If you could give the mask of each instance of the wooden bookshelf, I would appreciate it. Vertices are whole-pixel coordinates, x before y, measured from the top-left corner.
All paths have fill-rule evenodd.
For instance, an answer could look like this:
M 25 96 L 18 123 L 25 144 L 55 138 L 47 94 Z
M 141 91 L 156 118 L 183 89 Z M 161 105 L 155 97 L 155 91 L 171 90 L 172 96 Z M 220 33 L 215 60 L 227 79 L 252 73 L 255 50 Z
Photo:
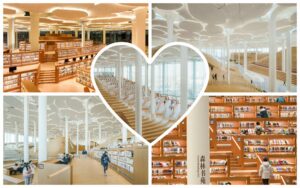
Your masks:
M 152 147 L 152 184 L 187 184 L 187 154 L 186 135 L 186 131 L 187 121 L 185 118 L 179 125 L 160 141 Z
M 85 67 L 87 68 L 78 68 L 77 73 L 76 81 L 81 84 L 86 86 L 92 89 L 94 89 L 93 84 L 91 80 L 91 78 L 90 71 L 91 71 L 90 67 Z
M 4 68 L 12 67 L 17 66 L 22 66 L 27 65 L 38 64 L 40 61 L 40 53 L 38 52 L 20 52 L 18 53 L 7 53 L 3 54 L 3 64 Z
M 296 157 L 297 149 L 296 145 L 297 141 L 297 119 L 296 115 L 297 109 L 296 96 L 287 96 L 283 97 L 275 96 L 262 96 L 248 97 L 240 96 L 236 97 L 210 97 L 210 110 L 209 114 L 210 120 L 210 145 L 211 151 L 217 151 L 220 153 L 230 151 L 233 159 L 237 160 L 236 164 L 239 170 L 253 170 L 255 165 L 258 171 L 263 157 L 268 157 L 273 167 L 275 179 L 270 182 L 282 184 L 284 176 L 296 176 Z M 213 184 L 219 184 L 230 182 L 234 184 L 241 181 L 230 180 L 231 176 L 225 178 L 218 174 L 218 177 L 212 176 Z M 260 106 L 262 106 L 268 109 L 268 117 L 260 117 Z M 225 170 L 218 171 L 224 176 L 227 175 Z M 212 154 L 211 159 L 216 158 L 218 154 Z M 276 161 L 281 161 L 282 164 L 277 165 Z M 216 167 L 211 166 L 211 171 Z
M 23 71 L 21 72 L 4 74 L 3 81 L 3 91 L 6 92 L 11 92 L 15 91 L 16 92 L 20 92 L 21 90 L 21 81 L 23 80 L 27 80 L 31 81 L 34 85 L 37 85 L 37 69 L 32 69 L 34 70 Z

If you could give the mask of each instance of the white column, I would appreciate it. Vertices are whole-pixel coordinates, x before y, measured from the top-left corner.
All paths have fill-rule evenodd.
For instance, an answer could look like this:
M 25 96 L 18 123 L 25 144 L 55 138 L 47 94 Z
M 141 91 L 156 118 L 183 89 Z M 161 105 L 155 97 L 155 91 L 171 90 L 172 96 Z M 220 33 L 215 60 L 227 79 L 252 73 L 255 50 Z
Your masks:
M 103 34 L 102 38 L 103 42 L 102 40 L 103 45 L 106 45 L 106 31 L 107 30 L 103 29 L 102 34 Z
M 227 41 L 226 45 L 227 53 L 227 81 L 229 85 L 230 83 L 230 36 L 228 33 L 226 37 Z
M 79 122 L 77 122 L 76 133 L 76 153 L 78 157 L 79 155 Z
M 287 91 L 291 91 L 291 78 L 292 74 L 290 73 L 292 73 L 291 69 L 292 63 L 292 59 L 291 42 L 291 34 L 292 33 L 288 32 L 286 34 L 286 68 L 285 66 L 286 70 L 285 72 L 286 74 L 286 89 Z
M 68 154 L 69 152 L 69 147 L 68 149 L 69 143 L 69 138 L 68 131 L 69 133 L 68 128 L 68 117 L 65 117 L 65 153 Z
M 78 38 L 78 29 L 75 29 L 75 38 Z
M 151 93 L 150 97 L 151 103 L 150 110 L 151 108 L 151 119 L 154 120 L 155 120 L 156 116 L 156 112 L 155 111 L 156 107 L 155 94 L 155 65 L 153 64 L 151 64 Z
M 136 44 L 136 20 L 134 19 L 132 20 L 131 33 L 131 42 L 132 44 Z
M 101 143 L 102 139 L 102 127 L 101 123 L 98 127 L 98 143 Z
M 34 152 L 35 154 L 37 150 L 36 137 L 36 130 L 37 126 L 36 128 L 36 123 L 34 120 L 34 124 L 33 137 L 33 144 L 34 148 Z
M 127 128 L 124 126 L 122 126 L 122 144 L 126 145 L 127 143 Z
M 147 62 L 145 65 L 145 97 L 148 97 L 148 91 L 149 87 L 148 84 L 149 86 L 148 81 L 148 66 L 149 66 Z
M 134 10 L 135 14 L 135 22 L 134 27 L 135 25 L 134 31 L 136 36 L 135 39 L 135 43 L 133 43 L 141 49 L 141 50 L 145 52 L 146 48 L 145 38 L 146 28 L 147 9 L 148 8 L 143 8 L 141 7 Z
M 88 100 L 84 101 L 86 102 L 85 107 L 85 150 L 89 149 L 88 148 Z
M 180 75 L 180 102 L 181 114 L 185 113 L 186 110 L 188 105 L 188 68 L 188 48 L 184 46 L 181 46 L 181 50 Z
M 38 51 L 39 49 L 39 39 L 40 35 L 39 26 L 39 21 L 40 17 L 38 13 L 32 13 L 31 11 L 30 16 L 30 26 L 29 39 L 31 46 L 31 50 L 34 51 Z
M 24 162 L 29 162 L 29 101 L 28 96 L 25 96 L 24 99 L 24 120 L 23 118 L 24 124 L 24 135 L 23 140 L 24 144 L 23 142 L 24 152 Z
M 276 41 L 276 15 L 277 14 L 273 13 L 272 14 L 269 21 L 269 92 L 275 92 L 276 90 L 276 82 L 277 78 L 276 61 L 277 48 Z
M 167 19 L 167 32 L 168 34 L 167 39 L 167 43 L 173 42 L 174 40 L 174 22 L 173 24 L 174 20 L 174 15 L 168 14 Z
M 87 40 L 90 40 L 90 30 L 87 30 Z
M 18 41 L 19 43 L 18 38 L 18 32 L 16 30 L 15 35 L 15 46 L 14 44 L 15 48 L 18 48 Z
M 38 110 L 39 110 L 38 123 L 38 162 L 42 162 L 47 160 L 47 97 L 45 96 L 39 96 L 39 100 L 38 98 L 39 103 Z
M 246 73 L 248 69 L 247 66 L 248 62 L 247 51 L 247 44 L 245 41 L 244 46 L 244 54 L 243 58 L 244 64 L 243 62 L 244 66 L 243 64 L 244 68 L 244 73 Z
M 141 55 L 140 56 L 137 52 L 136 59 L 137 60 L 135 63 L 135 101 L 135 126 L 136 132 L 142 135 L 142 86 L 141 79 L 138 78 L 141 78 L 141 65 L 143 62 Z
M 85 45 L 85 24 L 83 23 L 81 23 L 81 46 L 84 47 Z
M 14 50 L 15 46 L 15 22 L 14 24 L 15 20 L 14 18 L 9 18 L 8 21 L 8 48 L 12 50 Z
M 16 149 L 18 149 L 19 141 L 19 135 L 18 124 L 15 120 L 15 138 L 16 146 L 15 144 Z
M 88 151 L 90 151 L 91 147 L 91 131 L 88 131 Z
M 122 78 L 123 80 L 122 72 L 123 74 L 122 67 L 122 57 L 120 52 L 119 56 L 119 60 L 117 66 L 117 70 L 118 86 L 118 95 L 119 99 L 122 99 Z
M 54 33 L 58 35 L 59 33 L 59 26 L 55 26 L 54 29 Z
M 286 52 L 285 43 L 285 39 L 283 39 L 282 48 L 282 72 L 285 72 L 286 66 Z

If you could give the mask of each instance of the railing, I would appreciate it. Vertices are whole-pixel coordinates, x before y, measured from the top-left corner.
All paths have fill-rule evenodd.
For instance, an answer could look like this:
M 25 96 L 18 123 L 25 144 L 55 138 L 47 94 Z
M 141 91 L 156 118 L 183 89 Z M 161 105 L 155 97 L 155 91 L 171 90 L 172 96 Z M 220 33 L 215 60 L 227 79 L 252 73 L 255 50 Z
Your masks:
M 239 144 L 234 136 L 232 136 L 231 143 L 232 148 L 233 156 L 237 156 L 238 162 L 239 165 L 244 166 L 244 162 L 243 149 L 241 145 Z

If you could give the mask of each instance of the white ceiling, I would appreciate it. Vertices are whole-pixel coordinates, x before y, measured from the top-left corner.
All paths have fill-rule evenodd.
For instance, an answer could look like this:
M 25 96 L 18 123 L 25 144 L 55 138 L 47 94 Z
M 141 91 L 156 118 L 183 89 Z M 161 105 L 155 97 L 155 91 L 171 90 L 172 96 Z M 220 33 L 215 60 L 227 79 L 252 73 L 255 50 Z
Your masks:
M 77 121 L 79 124 L 80 141 L 83 142 L 84 138 L 85 116 L 85 103 L 88 99 L 88 120 L 89 122 L 88 127 L 91 132 L 91 138 L 98 142 L 98 129 L 101 124 L 102 136 L 103 140 L 100 142 L 105 142 L 105 136 L 112 137 L 120 136 L 122 126 L 107 109 L 98 96 L 91 96 L 87 97 L 77 96 L 47 96 L 47 122 L 48 138 L 52 138 L 56 136 L 62 136 L 65 129 L 65 117 L 68 117 L 69 121 L 69 135 L 74 138 L 76 138 L 76 133 Z M 15 133 L 16 127 L 17 126 L 20 134 L 23 134 L 23 112 L 24 107 L 23 102 L 24 96 L 4 96 L 4 132 L 11 133 Z M 29 107 L 30 111 L 29 118 L 30 124 L 29 122 L 30 129 L 29 133 L 32 137 L 34 129 L 34 124 L 38 124 L 38 96 L 31 96 L 29 99 Z
M 281 41 L 282 34 L 295 28 L 297 23 L 296 16 L 296 4 L 153 4 L 152 18 L 153 48 L 163 45 L 167 42 L 167 20 L 169 19 L 173 20 L 175 41 L 180 41 L 187 42 L 200 47 L 208 44 L 218 46 L 225 46 L 226 39 L 225 37 L 226 33 L 230 33 L 231 37 L 230 42 L 236 46 L 241 45 L 241 43 L 248 42 L 249 46 L 258 47 L 263 46 L 261 47 L 267 46 L 268 36 L 268 27 L 269 15 L 274 11 L 278 11 L 276 27 L 278 38 L 277 43 Z M 296 43 L 296 35 L 295 31 L 292 39 L 294 46 Z
M 114 4 L 102 3 L 98 4 L 88 3 L 63 3 L 59 4 L 39 3 L 31 4 L 33 3 L 5 3 L 3 11 L 4 21 L 4 29 L 6 30 L 8 27 L 8 23 L 7 19 L 13 17 L 15 18 L 16 22 L 15 26 L 17 30 L 28 30 L 30 23 L 30 17 L 24 17 L 24 11 L 28 11 L 32 13 L 39 13 L 41 18 L 40 19 L 40 30 L 48 30 L 52 27 L 58 26 L 60 30 L 65 30 L 80 29 L 81 22 L 85 22 L 89 29 L 93 29 L 97 28 L 98 29 L 106 28 L 107 29 L 131 29 L 131 20 L 135 19 L 135 15 L 134 11 L 137 9 L 147 9 L 147 4 L 143 3 L 137 4 L 138 3 L 132 4 Z

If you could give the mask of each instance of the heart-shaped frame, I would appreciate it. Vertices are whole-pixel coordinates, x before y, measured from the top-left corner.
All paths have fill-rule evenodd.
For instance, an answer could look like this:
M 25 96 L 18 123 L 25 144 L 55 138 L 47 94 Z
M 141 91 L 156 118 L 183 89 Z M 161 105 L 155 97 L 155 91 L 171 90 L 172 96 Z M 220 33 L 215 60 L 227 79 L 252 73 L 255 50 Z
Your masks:
M 118 43 L 114 43 L 105 47 L 97 54 L 92 63 L 91 72 L 92 82 L 95 86 L 96 92 L 105 105 L 109 110 L 122 124 L 122 125 L 127 127 L 128 129 L 142 140 L 154 144 L 167 134 L 173 129 L 188 115 L 198 102 L 203 94 L 205 90 L 208 83 L 209 75 L 209 69 L 207 61 L 205 57 L 198 49 L 191 45 L 186 43 L 180 42 L 175 42 L 169 43 L 160 48 L 155 54 L 152 58 L 148 58 L 143 51 L 134 45 L 129 43 L 120 42 Z M 114 110 L 112 106 L 116 103 L 114 99 L 113 103 L 110 99 L 115 96 L 111 96 L 107 90 L 103 90 L 103 88 L 98 80 L 96 82 L 95 73 L 95 67 L 98 59 L 107 51 L 115 47 L 120 47 L 122 46 L 134 49 L 138 54 L 142 56 L 143 59 L 148 66 L 154 65 L 154 64 L 161 54 L 167 49 L 178 46 L 181 46 L 181 50 L 182 49 L 186 48 L 188 52 L 188 50 L 192 50 L 192 52 L 199 56 L 204 66 L 204 74 L 205 72 L 204 78 L 202 82 L 202 87 L 198 93 L 197 91 L 197 96 L 190 106 L 187 106 L 185 112 L 178 114 L 179 117 L 175 120 L 170 123 L 173 125 L 167 126 L 164 130 L 160 132 L 156 138 L 146 139 L 140 134 L 131 126 L 129 124 L 124 117 L 121 119 L 122 114 L 116 112 L 116 105 Z M 113 82 L 117 82 L 116 78 L 114 78 Z M 101 87 L 102 93 L 97 86 Z M 118 100 L 122 100 L 121 96 Z M 147 86 L 147 92 L 149 88 Z M 124 108 L 122 105 L 120 108 Z M 140 133 L 144 133 L 141 130 Z M 179 101 L 177 104 L 180 105 Z M 156 119 L 152 120 L 155 121 Z M 185 87 L 188 88 L 188 86 Z

